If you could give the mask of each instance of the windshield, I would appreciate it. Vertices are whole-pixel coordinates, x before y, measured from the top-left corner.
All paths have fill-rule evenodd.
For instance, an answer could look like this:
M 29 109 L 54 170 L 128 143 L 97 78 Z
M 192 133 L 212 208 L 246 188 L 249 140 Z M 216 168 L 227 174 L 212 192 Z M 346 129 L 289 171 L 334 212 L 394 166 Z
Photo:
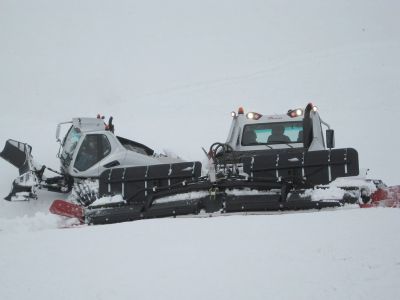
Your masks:
M 69 131 L 63 142 L 62 146 L 63 150 L 61 156 L 61 161 L 62 159 L 64 165 L 67 166 L 69 165 L 71 160 L 72 160 L 72 156 L 81 136 L 81 133 L 79 129 L 75 128 L 72 126 Z
M 269 123 L 246 125 L 243 130 L 242 145 L 244 146 L 275 144 L 303 143 L 303 122 L 299 122 L 289 122 Z

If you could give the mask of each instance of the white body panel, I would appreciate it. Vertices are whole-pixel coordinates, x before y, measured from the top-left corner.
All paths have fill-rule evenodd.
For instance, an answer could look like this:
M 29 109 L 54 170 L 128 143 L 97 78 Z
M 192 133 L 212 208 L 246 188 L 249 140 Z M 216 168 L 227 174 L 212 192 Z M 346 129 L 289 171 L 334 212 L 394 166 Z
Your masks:
M 264 145 L 254 145 L 246 146 L 242 145 L 242 138 L 245 126 L 253 124 L 269 124 L 285 122 L 303 122 L 303 116 L 297 117 L 290 117 L 286 114 L 282 115 L 269 115 L 263 116 L 256 120 L 247 118 L 246 114 L 236 114 L 233 118 L 230 130 L 226 143 L 232 147 L 234 151 L 252 151 L 274 149 L 303 148 L 304 146 L 302 142 L 296 143 L 279 143 Z M 313 124 L 313 141 L 308 151 L 324 150 L 325 148 L 324 137 L 322 131 L 321 123 L 318 112 L 311 111 L 311 117 Z
M 74 118 L 71 125 L 78 130 L 79 130 L 81 135 L 73 153 L 71 161 L 67 167 L 63 166 L 62 171 L 74 177 L 80 177 L 84 178 L 93 177 L 97 177 L 110 166 L 107 167 L 107 164 L 113 164 L 112 167 L 116 167 L 121 166 L 128 167 L 149 165 L 178 162 L 183 161 L 178 158 L 172 158 L 161 155 L 149 155 L 144 152 L 146 151 L 136 151 L 125 147 L 111 131 L 106 130 L 106 127 L 102 119 L 90 118 Z M 86 170 L 80 171 L 77 169 L 75 164 L 80 150 L 85 139 L 88 135 L 101 135 L 106 137 L 111 148 L 108 154 L 92 166 Z

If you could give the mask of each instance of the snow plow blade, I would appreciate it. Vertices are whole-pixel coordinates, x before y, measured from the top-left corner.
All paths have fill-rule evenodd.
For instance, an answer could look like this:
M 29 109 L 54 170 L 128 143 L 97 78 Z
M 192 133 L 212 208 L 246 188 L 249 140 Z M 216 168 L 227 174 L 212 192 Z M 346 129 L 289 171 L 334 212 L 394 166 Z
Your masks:
M 0 158 L 1 157 L 13 165 L 19 170 L 19 174 L 21 175 L 29 171 L 30 169 L 31 154 L 32 148 L 29 144 L 24 143 L 9 139 L 7 141 L 3 150 L 0 154 Z
M 28 144 L 9 139 L 7 141 L 3 150 L 0 154 L 0 158 L 1 157 L 16 167 L 19 171 L 20 176 L 13 181 L 11 193 L 3 199 L 10 201 L 23 201 L 37 198 L 34 189 L 38 182 L 37 174 L 33 168 L 32 155 L 31 156 L 32 147 Z

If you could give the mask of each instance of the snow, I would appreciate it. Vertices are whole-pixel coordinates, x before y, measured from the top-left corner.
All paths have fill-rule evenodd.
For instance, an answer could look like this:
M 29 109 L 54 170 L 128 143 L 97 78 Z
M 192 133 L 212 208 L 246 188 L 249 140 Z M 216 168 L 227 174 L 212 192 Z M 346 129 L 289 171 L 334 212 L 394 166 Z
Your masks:
M 327 199 L 338 200 L 342 199 L 346 192 L 346 191 L 340 187 L 356 187 L 360 190 L 366 190 L 369 195 L 375 192 L 377 188 L 373 182 L 373 181 L 369 180 L 364 177 L 360 176 L 361 177 L 356 177 L 338 178 L 330 183 L 329 185 L 321 186 L 317 188 L 313 189 L 309 189 L 305 191 L 304 196 L 311 196 L 311 200 L 317 201 Z
M 326 199 L 329 200 L 329 199 L 334 200 L 334 199 L 338 200 L 343 199 L 345 192 L 344 190 L 334 186 L 330 186 L 329 188 L 324 189 L 320 188 L 307 190 L 304 192 L 305 196 L 311 196 L 312 201 L 317 201 Z
M 339 187 L 348 186 L 359 187 L 363 187 L 368 189 L 372 192 L 376 191 L 376 187 L 372 180 L 369 180 L 365 178 L 361 177 L 348 177 L 346 178 L 338 178 L 332 182 L 331 181 L 330 186 Z
M 283 1 L 149 1 L 55 1 L 3 0 L 0 5 L 0 100 L 2 115 L 0 121 L 0 143 L 12 138 L 31 144 L 35 161 L 58 170 L 58 145 L 55 141 L 56 124 L 77 117 L 95 116 L 99 113 L 113 116 L 117 134 L 144 143 L 159 153 L 164 149 L 187 160 L 204 160 L 202 149 L 217 141 L 224 142 L 230 125 L 230 112 L 240 107 L 263 114 L 279 113 L 302 106 L 311 101 L 318 106 L 322 119 L 335 129 L 337 147 L 352 147 L 358 150 L 361 168 L 370 169 L 370 178 L 382 179 L 389 185 L 399 184 L 398 153 L 400 142 L 396 135 L 400 110 L 400 35 L 399 2 L 393 0 Z M 398 299 L 400 294 L 400 241 L 396 236 L 400 223 L 400 209 L 348 209 L 271 215 L 149 220 L 112 225 L 65 228 L 75 223 L 47 213 L 52 199 L 65 199 L 66 195 L 40 191 L 38 201 L 9 203 L 0 200 L 0 299 L 201 299 Z M 6 196 L 18 171 L 5 161 L 0 160 L 0 196 Z M 339 191 L 333 188 L 327 191 L 333 196 Z
M 236 189 L 226 190 L 226 193 L 229 195 L 261 195 L 265 194 L 267 195 L 272 193 L 274 192 L 265 192 L 254 190 L 252 190 L 247 188 L 245 189 Z
M 7 234 L 12 233 L 17 233 L 35 231 L 47 229 L 52 228 L 58 228 L 62 225 L 60 218 L 54 215 L 47 213 L 40 212 L 36 212 L 33 216 L 27 216 L 27 215 L 20 217 L 16 217 L 12 219 L 0 219 L 0 232 L 7 233 Z
M 38 231 L 0 232 L 1 245 L 7 245 L 0 248 L 2 277 L 0 295 L 2 299 L 38 299 L 130 299 L 134 296 L 143 299 L 360 299 L 396 299 L 400 292 L 398 281 L 400 274 L 400 240 L 393 236 L 393 230 L 399 226 L 400 209 L 358 209 L 304 214 L 298 213 L 283 215 L 253 216 L 237 216 L 195 219 L 186 218 L 151 220 L 103 226 L 82 227 L 62 230 L 50 229 Z
M 156 204 L 166 203 L 176 201 L 183 201 L 197 199 L 208 196 L 209 194 L 209 192 L 200 191 L 198 192 L 192 192 L 179 194 L 156 199 L 153 203 Z
M 116 195 L 114 196 L 110 196 L 102 197 L 98 199 L 97 199 L 89 206 L 96 206 L 109 204 L 116 203 L 125 203 L 125 201 L 122 197 L 122 195 Z

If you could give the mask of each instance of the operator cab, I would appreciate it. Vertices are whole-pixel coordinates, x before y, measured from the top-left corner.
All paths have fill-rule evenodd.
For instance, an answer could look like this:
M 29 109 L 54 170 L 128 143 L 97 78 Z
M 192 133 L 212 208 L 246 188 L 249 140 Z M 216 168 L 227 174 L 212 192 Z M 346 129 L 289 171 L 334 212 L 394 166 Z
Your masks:
M 311 151 L 322 150 L 327 149 L 322 131 L 322 124 L 325 124 L 329 130 L 329 125 L 322 121 L 319 116 L 317 108 L 310 103 L 305 110 L 301 109 L 297 109 L 289 110 L 287 114 L 277 115 L 264 115 L 254 112 L 249 112 L 245 114 L 243 108 L 239 108 L 238 112 L 231 112 L 233 119 L 229 135 L 226 143 L 236 152 L 258 151 L 299 148 L 306 148 Z M 328 148 L 333 148 L 333 131 L 330 129 L 329 138 L 331 139 L 328 144 Z
M 131 166 L 153 164 L 157 163 L 157 160 L 153 158 L 154 151 L 146 146 L 136 142 L 120 137 L 115 136 L 112 130 L 113 126 L 110 121 L 108 125 L 104 123 L 103 119 L 97 118 L 75 118 L 70 122 L 60 123 L 57 128 L 57 139 L 62 144 L 58 155 L 61 161 L 61 171 L 74 177 L 96 177 L 106 169 L 122 165 L 127 165 Z M 59 138 L 61 124 L 72 124 L 62 142 Z
M 59 156 L 63 169 L 66 170 L 70 168 L 80 172 L 86 171 L 108 155 L 111 151 L 111 145 L 106 133 L 106 126 L 102 119 L 94 118 L 74 118 L 71 123 L 72 124 L 63 140 L 61 144 L 61 153 Z M 59 133 L 59 126 L 57 129 L 57 140 Z

